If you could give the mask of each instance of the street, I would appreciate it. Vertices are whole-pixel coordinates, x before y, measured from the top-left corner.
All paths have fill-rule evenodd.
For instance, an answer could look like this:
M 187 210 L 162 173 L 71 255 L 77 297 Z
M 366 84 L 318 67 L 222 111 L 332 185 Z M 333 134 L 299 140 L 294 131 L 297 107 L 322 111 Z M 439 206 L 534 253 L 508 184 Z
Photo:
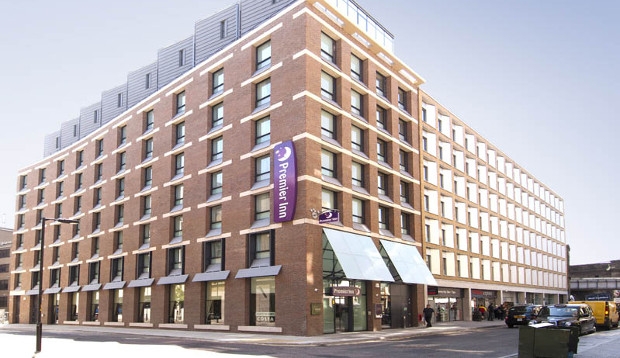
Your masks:
M 240 343 L 231 335 L 229 342 L 225 339 L 209 340 L 190 338 L 131 334 L 122 331 L 114 332 L 100 332 L 93 330 L 57 331 L 47 328 L 44 335 L 43 350 L 39 357 L 63 357 L 82 356 L 87 352 L 89 357 L 126 357 L 138 355 L 158 357 L 163 356 L 190 357 L 240 357 L 244 356 L 279 357 L 409 357 L 413 356 L 434 357 L 516 357 L 518 350 L 518 329 L 509 329 L 503 326 L 497 326 L 491 328 L 434 333 L 397 338 L 372 339 L 362 342 L 341 342 L 333 341 L 322 344 L 303 344 L 279 343 L 276 335 L 270 343 Z M 580 337 L 578 358 L 607 357 L 618 357 L 617 347 L 620 342 L 620 330 L 608 330 Z M 5 327 L 0 330 L 0 351 L 3 357 L 19 358 L 32 356 L 35 341 L 32 329 Z

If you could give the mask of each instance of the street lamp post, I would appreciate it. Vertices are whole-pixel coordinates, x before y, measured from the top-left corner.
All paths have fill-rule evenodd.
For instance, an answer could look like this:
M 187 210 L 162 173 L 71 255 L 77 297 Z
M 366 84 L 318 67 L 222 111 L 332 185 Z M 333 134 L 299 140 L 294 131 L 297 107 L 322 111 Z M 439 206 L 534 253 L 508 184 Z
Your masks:
M 76 224 L 80 222 L 76 220 L 57 218 L 46 218 L 44 217 L 41 219 L 42 227 L 40 246 L 39 278 L 38 286 L 39 284 L 38 293 L 38 304 L 37 308 L 38 310 L 36 328 L 36 347 L 35 354 L 40 353 L 41 351 L 42 329 L 42 296 L 43 292 L 42 287 L 44 255 L 45 239 L 45 225 L 46 221 L 52 221 L 61 223 Z

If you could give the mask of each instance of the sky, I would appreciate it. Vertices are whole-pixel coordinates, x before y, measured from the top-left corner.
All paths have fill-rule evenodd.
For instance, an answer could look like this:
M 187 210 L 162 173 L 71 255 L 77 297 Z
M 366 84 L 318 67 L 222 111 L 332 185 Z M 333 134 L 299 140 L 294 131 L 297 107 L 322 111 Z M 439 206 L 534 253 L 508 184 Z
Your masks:
M 620 101 L 620 49 L 618 45 L 620 1 L 534 0 L 447 0 L 435 1 L 403 0 L 356 0 L 395 36 L 395 55 L 426 79 L 423 89 L 522 167 L 561 196 L 565 202 L 566 235 L 571 248 L 571 264 L 602 262 L 620 258 L 620 238 L 617 231 L 620 197 L 617 186 L 620 170 L 617 158 L 617 136 L 620 131 L 618 108 Z M 192 35 L 195 22 L 233 4 L 235 0 L 133 0 L 108 0 L 100 2 L 77 0 L 42 1 L 0 1 L 0 123 L 0 156 L 3 169 L 0 176 L 0 226 L 13 227 L 17 171 L 43 158 L 43 136 L 60 129 L 61 122 L 79 117 L 79 109 L 99 101 L 101 92 L 124 83 L 129 72 L 156 61 L 157 50 Z

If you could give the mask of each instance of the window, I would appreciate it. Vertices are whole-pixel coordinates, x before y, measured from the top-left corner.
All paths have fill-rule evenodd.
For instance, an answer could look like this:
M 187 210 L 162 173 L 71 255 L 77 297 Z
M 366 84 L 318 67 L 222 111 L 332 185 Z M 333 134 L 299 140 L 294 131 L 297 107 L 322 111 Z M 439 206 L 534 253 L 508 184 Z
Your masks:
M 122 199 L 124 197 L 125 185 L 125 179 L 123 178 L 119 178 L 121 179 L 117 179 L 116 184 L 116 194 L 117 192 L 116 200 Z
M 97 212 L 93 214 L 93 232 L 99 231 L 101 227 L 101 213 L 99 212 Z
M 179 184 L 179 185 L 174 186 L 174 201 L 173 206 L 175 207 L 182 206 L 183 204 L 184 192 L 184 188 L 183 184 Z
M 65 162 L 64 160 L 60 160 L 58 163 L 58 177 L 64 175 L 65 171 Z
M 95 284 L 99 282 L 99 272 L 100 274 L 99 266 L 99 262 L 94 262 L 89 264 L 89 283 L 91 284 Z
M 19 180 L 20 180 L 19 184 L 20 188 L 20 190 L 22 190 L 26 189 L 27 185 L 27 175 L 22 175 Z
M 384 76 L 377 72 L 376 75 L 376 93 L 381 96 L 383 97 L 387 97 L 386 94 L 386 79 Z
M 359 93 L 353 90 L 351 90 L 351 112 L 356 115 L 364 117 L 363 116 L 363 110 L 362 95 Z
M 364 187 L 364 165 L 361 164 L 357 162 L 352 162 L 351 172 L 352 176 L 352 185 L 355 186 L 360 187 Z
M 100 139 L 96 141 L 96 153 L 95 157 L 97 158 L 100 157 L 103 153 L 103 139 Z
M 218 205 L 210 208 L 210 229 L 212 230 L 217 229 L 221 229 L 222 225 L 222 209 L 221 205 Z
M 26 196 L 24 195 L 19 195 L 19 202 L 18 206 L 19 210 L 24 209 L 26 204 Z
M 227 22 L 226 20 L 222 20 L 220 23 L 220 39 L 224 39 L 226 37 L 227 31 Z
M 263 68 L 269 67 L 271 64 L 271 45 L 270 41 L 268 41 L 257 47 L 256 52 L 256 69 L 257 71 Z
M 322 109 L 321 114 L 321 134 L 327 138 L 336 139 L 336 117 L 332 114 Z
M 185 96 L 185 91 L 182 91 L 176 95 L 176 115 L 181 114 L 185 112 L 185 107 L 186 103 Z
M 101 188 L 96 188 L 94 191 L 94 206 L 96 207 L 100 205 L 101 205 L 102 196 L 101 193 Z
M 269 193 L 265 193 L 255 196 L 255 221 L 262 220 L 268 220 L 270 216 L 270 202 Z
M 379 229 L 388 230 L 389 230 L 389 210 L 387 207 L 379 206 L 378 212 L 379 222 Z
M 211 187 L 210 189 L 211 195 L 221 194 L 222 192 L 223 176 L 222 171 L 217 171 L 219 172 L 212 173 L 211 176 Z
M 408 123 L 401 119 L 399 119 L 399 138 L 401 141 L 408 142 L 409 137 L 408 134 Z
M 352 149 L 357 151 L 362 152 L 364 151 L 363 138 L 363 130 L 360 128 L 355 126 L 351 126 L 351 135 Z
M 212 162 L 217 161 L 221 161 L 223 158 L 223 137 L 221 136 L 212 140 L 211 145 L 211 160 Z
M 212 107 L 212 128 L 217 128 L 223 125 L 223 119 L 224 111 L 223 102 L 220 102 Z
M 423 177 L 425 181 L 428 181 L 429 179 L 429 170 L 428 166 L 424 165 L 423 168 Z
M 182 238 L 183 232 L 183 217 L 184 216 L 180 215 L 179 216 L 175 216 L 173 219 L 173 238 Z
M 63 196 L 64 192 L 64 181 L 63 183 L 62 181 L 57 183 L 57 198 L 61 198 Z
M 102 170 L 102 163 L 100 163 L 95 165 L 95 182 L 100 182 L 98 181 L 102 180 L 103 173 Z
M 255 267 L 270 266 L 272 261 L 272 235 L 268 232 L 259 233 L 250 235 L 250 255 L 249 259 L 250 267 Z
M 353 198 L 352 201 L 352 219 L 353 223 L 360 224 L 364 224 L 364 204 L 362 200 L 361 199 Z
M 422 118 L 423 122 L 427 122 L 427 117 L 426 108 L 423 107 L 422 110 Z
M 213 73 L 212 81 L 213 79 L 212 91 L 212 95 L 218 94 L 223 92 L 224 88 L 224 70 L 223 68 Z
M 127 127 L 125 126 L 123 126 L 119 128 L 119 146 L 126 144 L 127 140 Z
M 60 148 L 60 137 L 56 137 L 55 140 L 55 148 L 58 149 Z
M 351 55 L 351 77 L 360 81 L 361 82 L 363 82 L 362 71 L 362 60 L 356 56 L 352 54 Z
M 118 172 L 122 172 L 126 170 L 126 152 L 121 152 L 123 153 L 119 153 L 118 158 Z
M 93 237 L 91 243 L 91 251 L 92 257 L 95 257 L 99 255 L 99 238 L 97 237 Z
M 270 78 L 269 78 L 261 82 L 256 85 L 256 109 L 270 104 L 271 88 Z
M 150 84 L 151 80 L 150 82 L 151 77 L 150 75 L 152 74 L 148 73 L 145 76 L 145 89 L 149 89 L 150 88 Z
M 330 37 L 329 36 L 322 32 L 321 35 L 321 57 L 324 59 L 333 63 L 335 63 L 335 41 Z
M 380 195 L 388 196 L 388 178 L 387 174 L 380 172 L 379 172 L 377 177 L 378 193 Z
M 266 117 L 256 121 L 256 137 L 255 144 L 257 145 L 263 143 L 269 143 L 270 141 L 270 117 Z
M 24 228 L 25 226 L 25 215 L 23 214 L 18 214 L 17 217 L 17 228 L 20 229 Z
M 97 123 L 99 115 L 98 117 L 98 110 L 95 110 L 93 113 L 94 124 L 95 123 Z
M 41 184 L 45 183 L 46 179 L 46 170 L 45 168 L 41 168 L 40 170 L 39 168 L 39 184 Z M 80 158 L 80 153 L 81 155 L 82 151 L 79 151 L 77 155 L 78 155 L 78 162 L 77 167 L 81 166 L 82 163 L 79 158 Z
M 114 236 L 114 252 L 116 253 L 120 253 L 122 252 L 123 244 L 123 231 L 117 231 Z
M 122 93 L 118 93 L 117 96 L 117 108 L 121 108 L 122 106 L 123 98 Z
M 204 268 L 205 272 L 220 271 L 224 269 L 223 265 L 224 257 L 224 241 L 222 240 L 215 241 L 205 242 L 204 247 L 204 254 L 205 258 L 204 263 Z
M 143 197 L 142 202 L 142 215 L 143 217 L 150 216 L 151 214 L 151 196 L 149 195 L 147 195 Z
M 255 159 L 255 182 L 269 181 L 270 177 L 270 169 L 271 163 L 269 154 Z
M 409 164 L 408 157 L 408 153 L 402 150 L 400 150 L 399 153 L 399 166 L 401 171 L 404 172 L 408 172 L 409 170 Z
M 184 172 L 184 153 L 181 153 L 175 156 L 175 172 L 174 170 L 175 177 L 178 176 L 182 176 Z
M 428 195 L 424 195 L 424 207 L 426 211 L 429 211 L 430 205 L 430 199 Z
M 322 210 L 333 210 L 337 208 L 337 197 L 335 192 L 327 189 L 322 189 Z
M 408 203 L 406 204 L 410 204 L 409 184 L 405 182 L 401 181 L 400 184 L 400 198 L 401 204 Z
M 168 249 L 168 275 L 179 275 L 183 274 L 184 268 L 184 247 L 177 247 Z
M 377 139 L 377 157 L 378 161 L 380 161 L 386 163 L 387 153 L 387 144 L 384 140 Z
M 143 176 L 144 184 L 143 188 L 150 188 L 152 184 L 152 168 L 150 165 L 149 167 L 145 167 L 143 170 Z
M 82 173 L 78 173 L 77 175 L 76 173 L 76 189 L 74 190 L 78 191 L 82 189 L 83 185 L 83 175 Z
M 141 238 L 141 249 L 144 248 L 148 248 L 150 243 L 150 224 L 144 224 L 146 225 L 141 225 L 141 232 L 140 230 Z
M 399 88 L 398 89 L 398 105 L 400 109 L 404 111 L 408 111 L 407 102 L 406 92 L 403 89 Z
M 180 49 L 178 53 L 178 63 L 179 67 L 182 67 L 185 63 L 185 53 L 184 49 Z
M 336 82 L 334 78 L 325 72 L 321 71 L 321 95 L 326 98 L 335 102 L 336 100 L 336 88 L 335 86 Z
M 182 122 L 175 126 L 175 145 L 180 145 L 184 143 L 185 141 L 185 124 L 186 123 Z
M 151 257 L 151 253 L 144 253 L 146 254 L 142 254 L 138 255 L 137 274 L 138 279 L 143 279 L 148 278 L 150 277 Z
M 382 130 L 387 130 L 386 120 L 387 116 L 387 111 L 383 108 L 379 106 L 377 106 L 376 111 L 376 122 L 377 128 L 384 129 Z
M 321 150 L 321 171 L 322 175 L 333 178 L 336 177 L 336 155 L 333 153 L 326 150 Z
M 145 125 L 144 123 L 145 128 L 144 132 L 147 132 L 153 129 L 154 125 L 154 114 L 153 110 L 149 110 L 151 111 L 146 112 L 145 117 Z

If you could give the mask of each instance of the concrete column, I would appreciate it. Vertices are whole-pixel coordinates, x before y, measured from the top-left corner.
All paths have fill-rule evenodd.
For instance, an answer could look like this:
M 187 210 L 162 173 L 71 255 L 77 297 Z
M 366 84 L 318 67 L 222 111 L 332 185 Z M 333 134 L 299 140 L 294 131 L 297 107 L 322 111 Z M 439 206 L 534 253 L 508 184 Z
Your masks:
M 463 298 L 464 302 L 463 313 L 463 320 L 466 321 L 472 321 L 472 310 L 473 308 L 471 304 L 471 300 L 472 298 L 471 293 L 471 289 L 469 288 L 464 288 L 463 291 Z
M 504 291 L 499 289 L 498 294 L 496 305 L 500 305 L 503 304 L 504 300 L 504 294 L 503 296 Z

